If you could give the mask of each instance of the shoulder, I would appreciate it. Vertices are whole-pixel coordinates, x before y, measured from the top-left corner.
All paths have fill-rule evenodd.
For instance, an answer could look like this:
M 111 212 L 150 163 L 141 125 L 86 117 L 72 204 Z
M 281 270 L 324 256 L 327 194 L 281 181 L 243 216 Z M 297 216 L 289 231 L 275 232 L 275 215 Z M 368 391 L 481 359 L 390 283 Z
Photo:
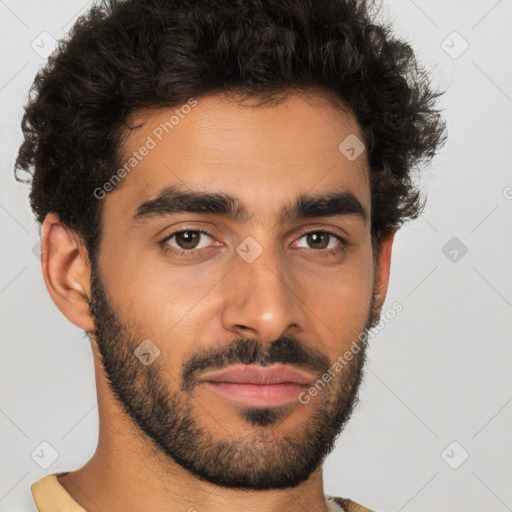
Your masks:
M 57 478 L 67 473 L 54 473 L 46 476 L 33 483 L 31 487 L 32 496 L 39 512 L 86 512 L 71 496 L 61 484 Z
M 376 512 L 359 504 L 349 499 L 337 497 L 331 497 L 330 500 L 337 504 L 341 506 L 345 512 Z

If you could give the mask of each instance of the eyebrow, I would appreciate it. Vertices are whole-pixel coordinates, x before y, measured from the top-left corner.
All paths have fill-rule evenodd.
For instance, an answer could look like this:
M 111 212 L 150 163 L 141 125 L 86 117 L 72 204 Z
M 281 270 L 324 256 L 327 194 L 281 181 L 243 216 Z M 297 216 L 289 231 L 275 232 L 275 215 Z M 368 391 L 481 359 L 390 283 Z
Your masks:
M 207 193 L 196 191 L 187 191 L 175 186 L 169 186 L 162 190 L 156 198 L 146 201 L 139 205 L 131 221 L 136 225 L 143 224 L 154 218 L 169 215 L 183 213 L 207 213 L 227 217 L 238 222 L 248 222 L 252 217 L 241 201 L 236 197 L 223 193 Z M 319 217 L 343 216 L 352 215 L 357 216 L 366 224 L 368 220 L 368 213 L 352 191 L 343 189 L 324 193 L 317 195 L 301 195 L 293 202 L 283 206 L 278 215 L 278 222 L 282 224 L 289 223 L 299 219 Z

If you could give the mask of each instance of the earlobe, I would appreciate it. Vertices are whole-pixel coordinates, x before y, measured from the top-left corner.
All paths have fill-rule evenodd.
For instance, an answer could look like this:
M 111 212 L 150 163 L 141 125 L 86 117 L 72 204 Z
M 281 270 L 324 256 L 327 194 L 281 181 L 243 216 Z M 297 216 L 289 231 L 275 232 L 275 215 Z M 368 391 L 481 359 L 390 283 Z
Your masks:
M 88 301 L 90 297 L 90 267 L 86 249 L 77 234 L 63 225 L 56 214 L 51 213 L 46 216 L 41 228 L 41 263 L 44 280 L 49 293 L 54 303 L 69 321 L 88 332 L 93 330 L 94 325 L 90 315 Z

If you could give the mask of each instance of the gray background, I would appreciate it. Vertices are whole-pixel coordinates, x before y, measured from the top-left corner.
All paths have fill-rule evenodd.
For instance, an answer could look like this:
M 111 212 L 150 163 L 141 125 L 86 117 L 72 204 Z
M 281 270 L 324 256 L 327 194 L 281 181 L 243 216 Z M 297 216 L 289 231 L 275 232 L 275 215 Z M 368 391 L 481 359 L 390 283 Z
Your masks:
M 398 300 L 404 308 L 372 341 L 358 408 L 325 465 L 325 493 L 348 497 L 381 511 L 512 511 L 512 371 L 512 278 L 512 154 L 512 0 L 387 1 L 383 17 L 391 19 L 399 34 L 412 43 L 421 62 L 432 72 L 434 83 L 449 89 L 442 103 L 448 123 L 449 141 L 419 180 L 429 195 L 424 216 L 404 227 L 396 237 L 386 309 Z M 92 360 L 88 339 L 62 316 L 47 294 L 36 255 L 39 232 L 28 205 L 28 187 L 14 182 L 12 168 L 21 137 L 19 125 L 30 82 L 52 46 L 52 38 L 60 39 L 89 4 L 81 0 L 56 1 L 0 0 L 0 244 L 0 297 L 2 341 L 0 419 L 1 438 L 0 511 L 7 512 L 35 510 L 29 491 L 30 484 L 44 475 L 80 467 L 93 455 L 97 440 L 98 419 Z M 51 462 L 52 449 L 40 443 L 48 442 L 59 456 L 46 470 L 37 463 Z

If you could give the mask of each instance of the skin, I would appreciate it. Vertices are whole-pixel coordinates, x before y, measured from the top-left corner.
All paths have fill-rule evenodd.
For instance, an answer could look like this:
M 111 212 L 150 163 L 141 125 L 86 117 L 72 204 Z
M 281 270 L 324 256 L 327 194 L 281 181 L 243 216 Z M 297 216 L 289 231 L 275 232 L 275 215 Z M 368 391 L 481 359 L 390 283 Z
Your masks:
M 366 152 L 352 162 L 342 155 L 337 147 L 350 133 L 364 139 L 353 114 L 339 109 L 326 95 L 315 91 L 307 95 L 291 92 L 281 105 L 251 106 L 215 94 L 198 98 L 198 104 L 157 144 L 116 189 L 103 198 L 102 237 L 97 259 L 102 284 L 123 330 L 124 353 L 129 355 L 141 340 L 151 339 L 161 352 L 153 364 L 145 367 L 133 356 L 133 372 L 153 371 L 167 393 L 190 405 L 193 418 L 214 442 L 233 440 L 252 468 L 263 470 L 266 463 L 278 465 L 281 452 L 265 452 L 264 438 L 279 447 L 286 435 L 306 443 L 315 424 L 315 412 L 340 395 L 340 385 L 358 369 L 337 374 L 331 385 L 305 405 L 297 403 L 280 410 L 276 421 L 266 426 L 250 423 L 239 406 L 197 384 L 190 396 L 180 391 L 182 365 L 200 348 L 210 354 L 222 353 L 223 347 L 238 340 L 256 340 L 261 355 L 278 339 L 288 336 L 297 340 L 308 355 L 319 354 L 332 365 L 378 314 L 386 297 L 394 233 L 381 242 L 373 259 L 369 223 L 354 215 L 298 220 L 280 225 L 276 220 L 276 211 L 299 196 L 344 188 L 351 191 L 370 214 L 371 200 Z M 321 464 L 296 486 L 261 490 L 229 488 L 201 479 L 164 454 L 124 410 L 114 392 L 101 360 L 100 346 L 108 345 L 94 335 L 95 322 L 91 307 L 93 270 L 80 237 L 61 223 L 56 214 L 49 214 L 42 225 L 43 274 L 50 296 L 67 319 L 89 333 L 94 356 L 100 426 L 97 452 L 83 467 L 59 479 L 66 490 L 87 511 L 133 512 L 143 510 L 174 512 L 188 510 L 219 512 L 244 510 L 289 511 L 326 511 Z M 252 216 L 244 223 L 209 213 L 190 213 L 159 216 L 139 225 L 130 220 L 138 206 L 170 184 L 205 192 L 222 192 L 239 197 Z M 128 134 L 124 149 L 127 156 L 141 147 L 159 124 L 168 120 L 174 109 L 163 108 L 135 114 L 134 122 L 145 124 Z M 188 229 L 203 229 L 209 232 L 194 258 L 164 253 L 161 242 L 167 235 Z M 326 249 L 309 248 L 305 234 L 312 229 L 333 231 L 347 238 L 346 250 L 330 256 L 321 255 Z M 260 256 L 249 264 L 235 252 L 236 247 L 249 235 L 264 249 Z M 329 247 L 337 247 L 340 241 L 333 238 Z M 249 451 L 260 442 L 258 453 Z M 322 376 L 318 365 L 315 378 Z M 179 250 L 176 238 L 171 246 Z

